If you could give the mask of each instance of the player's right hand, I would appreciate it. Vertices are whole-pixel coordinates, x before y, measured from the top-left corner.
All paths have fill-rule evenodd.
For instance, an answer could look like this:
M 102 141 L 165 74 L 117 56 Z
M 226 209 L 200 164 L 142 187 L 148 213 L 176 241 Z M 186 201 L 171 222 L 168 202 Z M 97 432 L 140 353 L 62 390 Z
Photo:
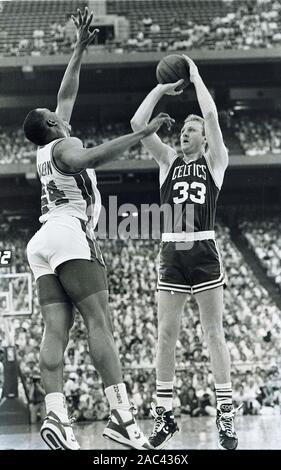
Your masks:
M 98 29 L 94 29 L 94 31 L 90 32 L 89 28 L 91 24 L 93 17 L 93 12 L 88 16 L 88 9 L 86 6 L 83 15 L 81 14 L 81 10 L 77 8 L 77 16 L 71 16 L 72 19 L 77 29 L 77 40 L 76 47 L 80 47 L 84 50 L 93 40 L 99 31 Z
M 165 113 L 159 113 L 156 117 L 152 119 L 145 129 L 145 132 L 149 135 L 155 132 L 157 132 L 160 127 L 165 123 L 170 131 L 172 125 L 175 121 L 175 120 Z
M 160 84 L 158 84 L 157 87 L 162 93 L 163 94 L 171 95 L 173 96 L 181 94 L 183 92 L 182 88 L 181 90 L 178 90 L 176 89 L 184 83 L 184 79 L 181 79 L 174 83 Z
M 187 61 L 189 68 L 190 80 L 193 84 L 195 82 L 199 75 L 199 72 L 197 67 L 193 60 L 191 58 L 184 54 L 182 54 L 182 57 Z

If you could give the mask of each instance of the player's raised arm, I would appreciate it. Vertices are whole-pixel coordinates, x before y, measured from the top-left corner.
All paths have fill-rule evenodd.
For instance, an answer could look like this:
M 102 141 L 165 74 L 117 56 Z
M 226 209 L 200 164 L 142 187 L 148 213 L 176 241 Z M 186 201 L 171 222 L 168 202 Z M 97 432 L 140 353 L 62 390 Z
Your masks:
M 155 132 L 164 124 L 170 126 L 173 121 L 170 116 L 164 113 L 160 113 L 143 129 L 133 133 L 125 135 L 95 147 L 87 149 L 84 149 L 82 143 L 79 139 L 72 137 L 64 139 L 54 147 L 54 156 L 55 160 L 63 170 L 74 172 L 87 168 L 95 168 L 101 164 L 119 157 L 124 151 L 137 144 L 143 139 Z
M 62 81 L 57 98 L 57 103 L 56 114 L 64 120 L 69 123 L 77 94 L 79 85 L 79 78 L 81 65 L 83 54 L 86 48 L 92 41 L 99 30 L 95 30 L 91 33 L 89 29 L 94 13 L 88 14 L 88 8 L 86 7 L 82 15 L 79 9 L 76 11 L 78 12 L 77 17 L 71 16 L 77 29 L 77 41 L 71 58 L 64 75 Z
M 189 57 L 183 55 L 189 64 L 190 76 L 190 81 L 194 83 L 198 101 L 205 123 L 205 130 L 206 138 L 209 148 L 209 158 L 212 169 L 218 182 L 222 182 L 223 175 L 228 163 L 228 152 L 225 146 L 219 123 L 216 105 L 211 95 L 203 81 L 195 64 Z
M 137 110 L 131 121 L 132 130 L 136 131 L 146 126 L 150 119 L 155 106 L 164 94 L 176 95 L 181 93 L 183 91 L 176 91 L 177 87 L 182 84 L 183 80 L 181 80 L 175 83 L 163 85 L 159 84 L 148 94 Z M 160 170 L 169 164 L 171 157 L 176 152 L 171 147 L 163 143 L 157 134 L 155 133 L 145 138 L 142 143 L 145 147 L 152 155 L 160 166 Z

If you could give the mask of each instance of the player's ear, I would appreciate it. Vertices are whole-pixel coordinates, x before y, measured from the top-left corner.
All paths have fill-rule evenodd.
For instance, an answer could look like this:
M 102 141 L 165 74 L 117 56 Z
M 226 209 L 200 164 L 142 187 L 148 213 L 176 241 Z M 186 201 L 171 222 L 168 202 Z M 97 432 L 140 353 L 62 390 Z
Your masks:
M 206 136 L 204 134 L 202 142 L 202 146 L 205 150 L 206 151 L 208 145 L 207 142 Z
M 57 122 L 56 121 L 52 119 L 48 119 L 47 121 L 47 125 L 50 127 L 53 127 L 57 125 Z

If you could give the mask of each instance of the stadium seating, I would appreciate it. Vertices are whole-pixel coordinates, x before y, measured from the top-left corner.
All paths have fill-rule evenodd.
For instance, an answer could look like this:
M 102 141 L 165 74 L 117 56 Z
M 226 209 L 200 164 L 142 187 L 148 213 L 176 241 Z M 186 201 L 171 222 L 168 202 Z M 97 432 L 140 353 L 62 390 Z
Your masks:
M 275 359 L 280 357 L 280 342 L 281 320 L 280 311 L 260 284 L 231 239 L 228 228 L 220 224 L 217 228 L 217 235 L 228 278 L 228 286 L 225 290 L 225 305 L 224 324 L 228 345 L 233 363 L 233 378 L 236 401 L 245 401 L 247 412 L 252 413 L 260 412 L 263 404 L 271 406 L 280 402 L 280 381 Z M 155 353 L 156 323 L 156 260 L 159 247 L 159 240 L 101 240 L 100 243 L 107 263 L 110 295 L 110 307 L 116 340 L 130 393 L 135 400 L 143 417 L 148 417 L 150 400 L 155 397 L 154 390 L 155 378 L 153 368 Z M 200 325 L 198 311 L 193 298 L 186 305 L 176 355 L 177 367 L 175 401 L 179 403 L 178 412 L 188 413 L 185 394 L 188 386 L 194 387 L 200 403 L 200 415 L 211 413 L 214 404 L 213 383 L 209 362 L 209 356 Z M 104 419 L 108 412 L 108 408 L 101 390 L 99 379 L 91 364 L 85 330 L 81 318 L 78 314 L 65 357 L 65 390 L 72 413 L 79 419 Z M 38 365 L 39 349 L 43 328 L 36 292 L 34 287 L 34 312 L 31 319 L 16 320 L 16 342 L 22 370 L 28 386 L 32 384 L 32 377 L 39 373 Z M 14 267 L 15 272 L 28 270 L 25 254 L 25 246 L 31 234 L 30 225 L 16 220 L 7 222 L 3 216 L 1 223 L 1 231 L 4 235 L 0 243 L 10 247 L 16 252 Z M 203 396 L 206 392 L 209 396 L 211 408 L 205 406 Z M 0 348 L 4 343 L 4 334 L 0 326 Z
M 281 155 L 281 118 L 277 115 L 275 116 L 264 113 L 260 113 L 259 117 L 251 113 L 238 114 L 231 118 L 230 126 L 226 126 L 222 117 L 221 122 L 224 139 L 230 155 L 239 155 L 252 156 L 270 154 Z M 0 126 L 0 164 L 13 163 L 21 162 L 23 164 L 34 163 L 36 150 L 34 146 L 25 139 L 23 133 L 22 129 L 11 126 Z M 80 138 L 83 142 L 85 147 L 95 146 L 124 134 L 131 132 L 131 129 L 128 123 L 118 123 L 106 123 L 102 126 L 97 127 L 94 123 L 86 123 L 82 125 L 73 124 L 73 130 L 72 134 Z M 180 122 L 172 128 L 174 129 L 169 132 L 164 128 L 160 130 L 160 134 L 164 142 L 180 150 L 179 134 L 180 130 Z M 125 152 L 119 159 L 124 160 L 143 160 L 150 159 L 153 157 L 140 145 L 138 145 L 130 150 Z
M 197 48 L 216 49 L 233 49 L 266 48 L 280 45 L 281 40 L 280 27 L 281 23 L 280 4 L 275 0 L 249 0 L 245 2 L 238 0 L 229 1 L 213 0 L 107 0 L 107 13 L 125 16 L 130 22 L 130 39 L 124 42 L 116 41 L 109 38 L 105 46 L 118 52 L 133 51 L 161 50 L 166 51 L 188 50 Z M 66 33 L 65 29 L 69 14 L 75 12 L 78 7 L 83 8 L 87 2 L 76 0 L 55 2 L 54 0 L 46 0 L 42 2 L 22 0 L 15 0 L 11 2 L 4 2 L 0 19 L 0 53 L 6 56 L 16 55 L 68 53 L 72 50 L 73 42 L 66 40 Z M 59 29 L 59 40 L 56 35 Z
M 271 278 L 281 290 L 281 252 L 280 233 L 281 225 L 279 217 L 273 218 L 253 221 L 248 220 L 241 223 L 241 228 L 249 244 L 267 273 L 267 276 Z

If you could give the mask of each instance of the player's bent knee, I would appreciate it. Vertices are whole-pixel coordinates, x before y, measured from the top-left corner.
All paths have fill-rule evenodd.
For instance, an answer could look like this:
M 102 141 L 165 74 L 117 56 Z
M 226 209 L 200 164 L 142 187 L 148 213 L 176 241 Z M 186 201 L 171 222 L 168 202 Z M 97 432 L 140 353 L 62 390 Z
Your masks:
M 53 354 L 50 354 L 48 350 L 45 351 L 43 347 L 40 352 L 39 365 L 41 371 L 43 370 L 54 371 L 58 369 L 62 366 L 64 358 L 63 353 L 63 348 L 53 349 Z
M 212 341 L 218 341 L 223 342 L 225 341 L 225 337 L 223 327 L 219 325 L 209 325 L 202 328 L 207 341 L 209 342 Z
M 176 342 L 177 340 L 177 336 L 174 331 L 170 328 L 160 328 L 158 337 L 159 335 L 158 347 L 164 348 L 171 347 L 175 347 Z

